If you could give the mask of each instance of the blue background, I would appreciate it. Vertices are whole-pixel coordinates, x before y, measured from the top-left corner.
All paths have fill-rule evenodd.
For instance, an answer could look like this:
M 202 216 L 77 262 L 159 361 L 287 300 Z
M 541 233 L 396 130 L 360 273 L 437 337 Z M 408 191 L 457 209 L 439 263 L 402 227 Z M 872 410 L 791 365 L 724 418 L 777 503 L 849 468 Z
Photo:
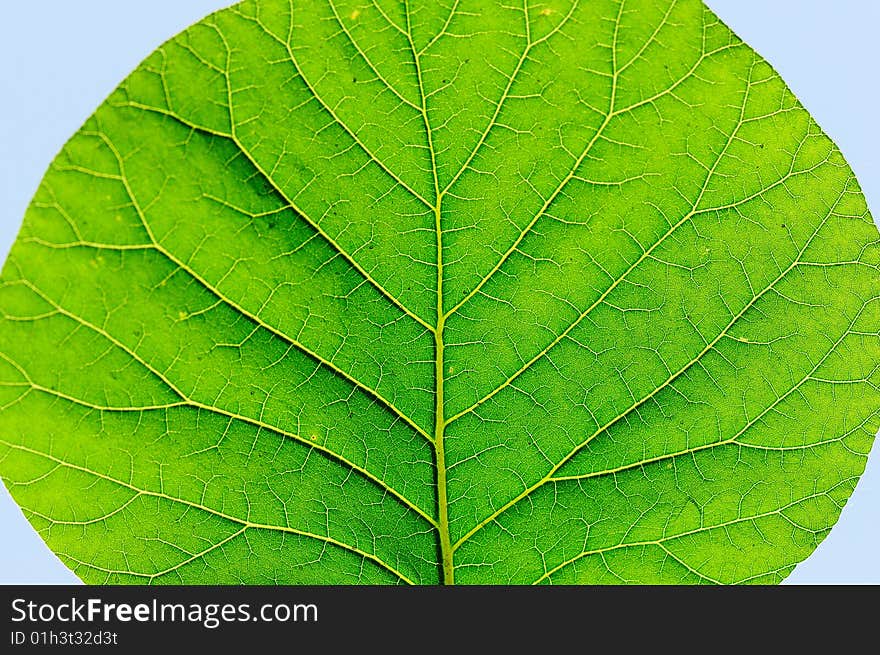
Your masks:
M 5 4 L 0 29 L 0 179 L 3 201 L 0 205 L 0 258 L 5 259 L 26 208 L 53 156 L 108 94 L 144 58 L 161 43 L 210 12 L 231 3 L 220 0 L 154 0 L 150 2 L 120 2 L 116 0 L 31 0 Z M 877 126 L 878 80 L 877 26 L 880 22 L 880 4 L 871 0 L 707 0 L 711 8 L 779 71 L 783 78 L 845 154 L 862 185 L 876 218 L 880 216 L 880 139 Z M 798 566 L 787 581 L 794 583 L 880 583 L 880 455 L 875 453 L 835 529 L 810 558 Z M 47 548 L 0 485 L 0 583 L 70 583 L 78 580 Z

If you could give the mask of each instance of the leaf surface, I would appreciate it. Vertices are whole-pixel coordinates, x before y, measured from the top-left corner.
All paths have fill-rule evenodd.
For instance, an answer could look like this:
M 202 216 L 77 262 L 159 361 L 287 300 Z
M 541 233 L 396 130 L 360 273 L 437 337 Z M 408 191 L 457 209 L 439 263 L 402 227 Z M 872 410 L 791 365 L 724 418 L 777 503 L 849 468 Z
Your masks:
M 880 239 L 851 168 L 774 71 L 697 0 L 555 0 L 543 4 L 466 1 L 249 0 L 209 16 L 158 49 L 108 98 L 57 156 L 40 186 L 3 272 L 0 297 L 0 475 L 46 543 L 84 580 L 98 583 L 727 583 L 780 581 L 823 540 L 855 486 L 880 423 Z

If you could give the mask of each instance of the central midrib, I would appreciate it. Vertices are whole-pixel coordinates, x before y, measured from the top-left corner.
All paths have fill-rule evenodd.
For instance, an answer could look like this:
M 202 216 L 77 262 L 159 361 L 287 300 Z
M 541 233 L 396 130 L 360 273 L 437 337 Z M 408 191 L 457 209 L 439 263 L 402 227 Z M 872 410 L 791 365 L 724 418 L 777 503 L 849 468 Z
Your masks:
M 435 202 L 432 207 L 435 221 L 437 278 L 436 279 L 436 323 L 433 329 L 435 345 L 435 418 L 434 443 L 436 466 L 437 507 L 438 515 L 437 528 L 440 546 L 441 573 L 440 582 L 445 585 L 454 585 L 453 549 L 450 536 L 448 514 L 447 486 L 444 444 L 444 435 L 446 424 L 444 405 L 444 346 L 443 337 L 445 322 L 445 314 L 443 298 L 443 250 L 441 216 L 442 199 L 445 191 L 440 189 L 433 138 L 427 111 L 426 98 L 419 56 L 412 37 L 412 30 L 408 0 L 404 0 L 406 24 L 406 35 L 412 52 L 420 99 L 420 106 L 431 163 L 431 168 Z
M 434 444 L 436 453 L 438 517 L 438 527 L 440 546 L 443 584 L 454 584 L 454 574 L 453 551 L 449 530 L 446 469 L 444 446 L 444 435 L 446 423 L 444 411 L 444 351 L 443 334 L 445 321 L 443 306 L 442 283 L 442 242 L 440 238 L 440 198 L 438 197 L 435 213 L 438 239 L 438 282 L 437 323 L 435 330 L 435 428 Z
M 425 120 L 434 174 L 436 201 L 434 207 L 437 254 L 437 294 L 436 323 L 434 331 L 435 345 L 435 424 L 434 441 L 436 464 L 436 476 L 438 511 L 438 526 L 442 572 L 441 583 L 447 585 L 454 585 L 454 574 L 453 551 L 449 528 L 445 455 L 444 446 L 444 436 L 446 424 L 444 400 L 444 344 L 443 337 L 446 318 L 443 299 L 443 253 L 441 215 L 442 194 L 437 178 L 432 139 L 425 109 Z

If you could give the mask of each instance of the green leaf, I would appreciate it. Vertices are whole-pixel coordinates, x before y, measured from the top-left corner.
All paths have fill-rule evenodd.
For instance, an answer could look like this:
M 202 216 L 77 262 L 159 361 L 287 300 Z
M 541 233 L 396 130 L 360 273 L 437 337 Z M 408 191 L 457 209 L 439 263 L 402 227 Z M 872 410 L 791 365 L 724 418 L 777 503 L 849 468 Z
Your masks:
M 776 582 L 825 537 L 855 486 L 880 423 L 880 238 L 850 167 L 773 70 L 697 0 L 483 1 L 250 0 L 208 17 L 155 51 L 106 101 L 54 160 L 26 215 L 0 285 L 0 475 L 48 546 L 87 583 L 434 583 Z

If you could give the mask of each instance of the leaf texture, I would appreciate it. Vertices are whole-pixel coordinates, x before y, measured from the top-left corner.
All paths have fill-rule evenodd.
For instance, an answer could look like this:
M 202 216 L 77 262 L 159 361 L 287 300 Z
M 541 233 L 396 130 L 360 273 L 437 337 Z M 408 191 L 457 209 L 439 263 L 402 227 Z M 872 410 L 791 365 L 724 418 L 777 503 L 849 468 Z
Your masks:
M 524 0 L 250 0 L 213 14 L 158 49 L 108 98 L 57 156 L 37 193 L 3 273 L 0 300 L 0 475 L 48 546 L 85 581 L 97 583 L 731 583 L 780 581 L 823 540 L 855 486 L 880 423 L 880 290 L 878 232 L 846 160 L 769 66 L 697 0 Z

